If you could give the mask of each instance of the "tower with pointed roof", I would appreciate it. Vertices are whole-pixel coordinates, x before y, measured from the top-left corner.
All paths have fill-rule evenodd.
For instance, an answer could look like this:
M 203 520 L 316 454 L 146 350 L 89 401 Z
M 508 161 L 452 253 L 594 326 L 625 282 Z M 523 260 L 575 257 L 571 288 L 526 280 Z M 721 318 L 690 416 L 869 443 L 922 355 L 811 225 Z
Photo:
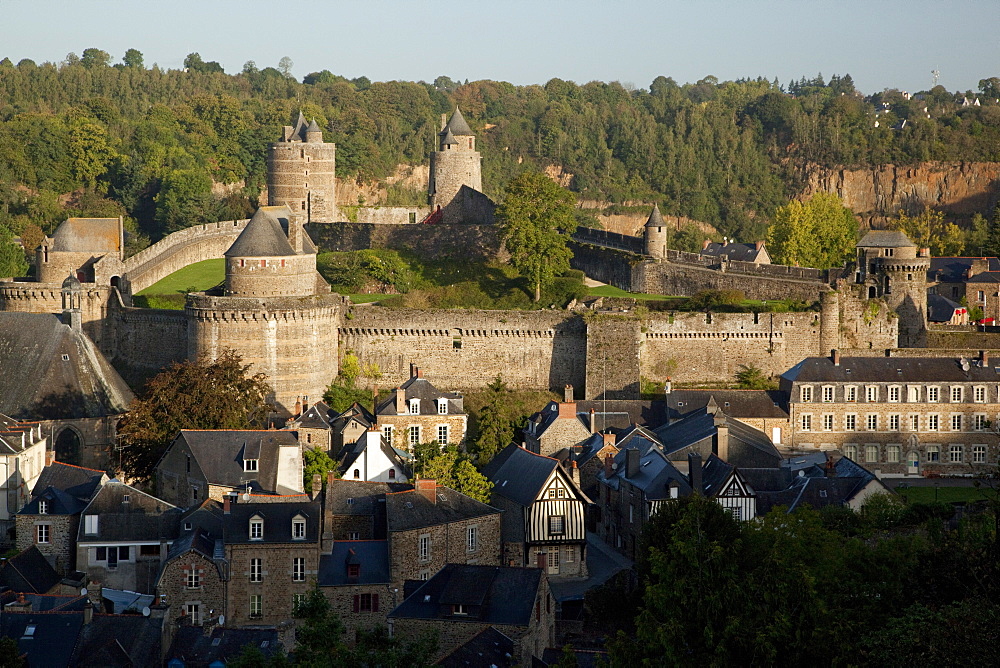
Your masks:
M 666 224 L 658 208 L 655 204 L 644 228 L 644 241 L 646 254 L 658 259 L 665 257 L 668 233 Z
M 430 174 L 428 187 L 429 201 L 433 211 L 442 210 L 442 223 L 471 222 L 476 215 L 474 202 L 482 197 L 481 155 L 476 149 L 476 138 L 460 111 L 457 107 L 450 120 L 443 124 L 439 137 L 438 150 L 431 153 Z
M 336 221 L 335 191 L 335 144 L 324 142 L 322 130 L 313 118 L 309 123 L 300 111 L 296 125 L 284 127 L 281 141 L 270 144 L 268 149 L 267 168 L 268 204 L 272 206 L 286 205 L 292 213 L 292 218 L 303 223 L 310 222 L 328 223 Z
M 301 223 L 293 218 L 286 206 L 273 206 L 259 209 L 230 248 L 225 252 L 226 264 L 225 294 L 229 296 L 250 297 L 305 296 L 316 292 L 316 249 L 309 237 L 301 229 Z

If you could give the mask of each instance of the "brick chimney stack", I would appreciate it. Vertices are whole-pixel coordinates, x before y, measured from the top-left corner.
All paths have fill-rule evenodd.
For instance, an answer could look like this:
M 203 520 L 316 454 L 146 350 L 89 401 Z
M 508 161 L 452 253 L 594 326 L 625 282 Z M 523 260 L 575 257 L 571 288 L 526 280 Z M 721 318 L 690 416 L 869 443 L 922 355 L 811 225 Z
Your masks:
M 711 243 L 712 242 L 708 239 L 704 239 L 706 240 L 703 240 L 702 251 L 707 250 Z
M 839 367 L 841 363 L 841 354 L 839 349 L 831 349 L 831 359 L 834 365 Z
M 400 415 L 407 413 L 407 408 L 405 394 L 405 389 L 401 388 L 396 388 L 395 395 L 396 413 Z
M 986 350 L 980 350 L 979 355 L 980 366 L 986 369 L 989 365 L 989 352 Z
M 231 514 L 231 494 L 225 494 L 223 498 L 223 510 L 225 515 Z
M 614 433 L 606 431 L 602 433 L 603 441 L 603 446 L 607 446 L 609 445 L 614 446 L 616 442 L 616 437 Z
M 415 483 L 415 491 L 433 504 L 436 504 L 436 480 L 432 479 L 418 479 Z
M 419 367 L 415 367 L 415 377 L 418 378 L 423 378 L 423 372 L 421 368 Z
M 296 402 L 294 408 L 294 414 L 293 412 L 294 417 L 301 417 L 303 409 L 301 399 L 301 397 L 297 397 Z

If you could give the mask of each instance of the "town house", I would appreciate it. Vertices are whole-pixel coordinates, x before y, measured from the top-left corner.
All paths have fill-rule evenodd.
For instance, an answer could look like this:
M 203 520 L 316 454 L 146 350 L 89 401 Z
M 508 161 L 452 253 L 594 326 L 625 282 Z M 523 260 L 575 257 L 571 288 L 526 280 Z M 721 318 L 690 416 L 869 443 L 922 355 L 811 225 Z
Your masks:
M 376 412 L 376 420 L 387 442 L 400 449 L 412 452 L 415 446 L 422 443 L 454 444 L 459 445 L 464 443 L 467 426 L 467 416 L 464 411 L 463 398 L 460 394 L 441 392 L 423 377 L 422 369 L 411 365 L 411 378 L 394 390 L 388 398 L 379 403 Z

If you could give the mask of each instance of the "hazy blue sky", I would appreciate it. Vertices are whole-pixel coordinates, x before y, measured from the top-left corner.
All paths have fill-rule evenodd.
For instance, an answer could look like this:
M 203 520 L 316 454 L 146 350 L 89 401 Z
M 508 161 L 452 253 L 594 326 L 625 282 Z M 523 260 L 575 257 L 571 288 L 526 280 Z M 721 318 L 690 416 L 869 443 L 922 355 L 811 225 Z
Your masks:
M 669 1 L 453 0 L 445 2 L 382 0 L 265 2 L 261 0 L 94 0 L 52 1 L 0 0 L 0 57 L 59 62 L 68 53 L 94 46 L 110 52 L 117 63 L 128 47 L 143 51 L 147 63 L 178 69 L 187 53 L 198 51 L 205 60 L 218 60 L 228 72 L 238 72 L 247 59 L 261 67 L 274 66 L 285 54 L 293 60 L 296 78 L 323 69 L 352 78 L 363 74 L 373 80 L 432 80 L 441 73 L 461 80 L 494 79 L 520 84 L 543 83 L 554 76 L 579 82 L 620 80 L 645 88 L 658 75 L 670 76 L 681 83 L 712 75 L 724 79 L 763 76 L 786 83 L 803 75 L 850 73 L 861 90 L 870 94 L 890 86 L 912 91 L 930 88 L 934 68 L 940 70 L 940 82 L 950 90 L 976 89 L 979 79 L 1000 74 L 1000 0 L 735 0 Z

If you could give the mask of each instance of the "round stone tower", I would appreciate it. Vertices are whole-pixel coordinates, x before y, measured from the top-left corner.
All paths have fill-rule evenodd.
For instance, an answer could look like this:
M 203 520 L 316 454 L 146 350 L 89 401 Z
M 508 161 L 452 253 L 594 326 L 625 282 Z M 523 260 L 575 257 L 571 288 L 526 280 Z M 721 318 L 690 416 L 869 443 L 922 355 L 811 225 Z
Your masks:
M 282 141 L 270 144 L 268 149 L 267 164 L 268 203 L 273 206 L 288 205 L 295 220 L 303 223 L 308 222 L 327 223 L 336 221 L 337 212 L 335 204 L 335 167 L 336 145 L 323 142 L 322 131 L 314 120 L 307 124 L 301 112 L 295 127 L 285 125 Z
M 476 138 L 458 108 L 439 134 L 439 150 L 431 153 L 430 174 L 428 187 L 429 201 L 433 211 L 441 209 L 443 215 L 442 222 L 451 223 L 461 222 L 462 211 L 461 200 L 463 187 L 479 193 L 482 189 L 481 164 L 481 155 L 476 149 Z
M 840 348 L 840 322 L 839 293 L 833 290 L 820 293 L 820 303 L 821 307 L 820 318 L 820 355 L 827 355 L 831 350 Z
M 858 258 L 857 282 L 863 285 L 864 296 L 869 299 L 882 298 L 898 316 L 898 346 L 903 347 L 923 347 L 926 341 L 927 295 L 927 273 L 930 267 L 929 250 L 920 249 L 900 231 L 872 230 L 857 244 Z
M 668 234 L 666 224 L 662 217 L 657 205 L 655 204 L 644 228 L 644 241 L 646 254 L 658 259 L 665 257 L 666 253 L 666 246 Z
M 225 253 L 226 265 L 225 296 L 251 297 L 300 296 L 314 294 L 316 286 L 316 254 L 314 249 L 297 253 L 289 239 L 300 227 L 300 223 L 290 218 L 289 213 L 285 207 L 263 207 L 258 210 L 237 239 Z M 284 217 L 286 224 L 293 234 L 286 236 L 278 216 Z

